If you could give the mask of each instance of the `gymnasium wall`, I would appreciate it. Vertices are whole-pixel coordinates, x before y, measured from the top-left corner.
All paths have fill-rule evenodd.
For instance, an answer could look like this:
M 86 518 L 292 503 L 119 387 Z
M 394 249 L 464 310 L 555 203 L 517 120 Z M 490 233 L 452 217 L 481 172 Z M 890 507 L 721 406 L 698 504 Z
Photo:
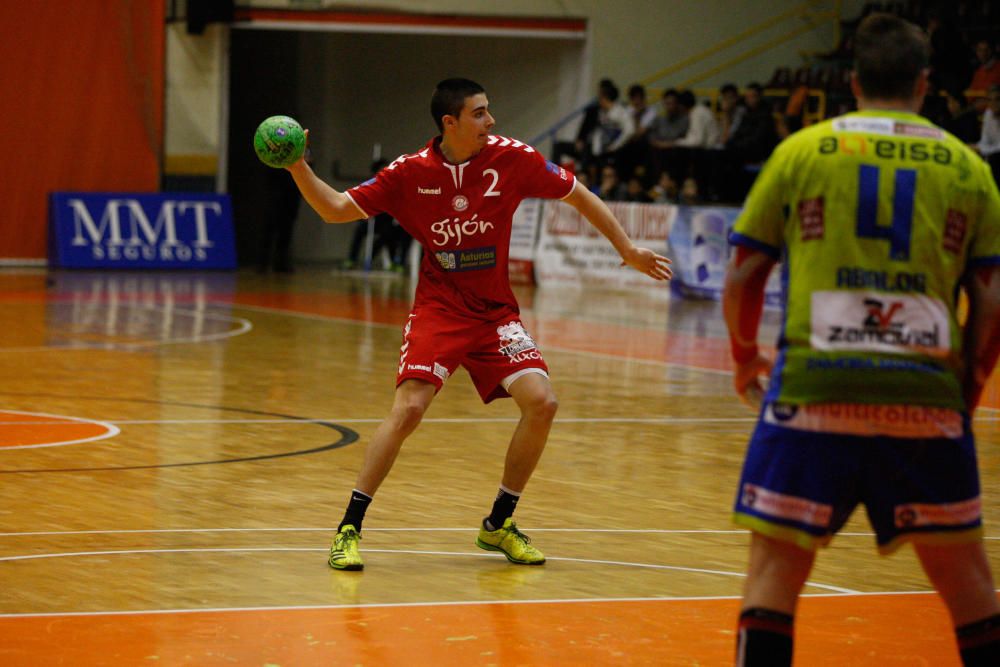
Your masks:
M 3 55 L 0 59 L 0 118 L 4 119 L 3 157 L 0 164 L 0 261 L 39 259 L 46 257 L 47 193 L 62 190 L 151 191 L 158 190 L 163 131 L 163 30 L 164 0 L 125 2 L 118 0 L 29 0 L 0 3 L 0 23 L 3 27 Z

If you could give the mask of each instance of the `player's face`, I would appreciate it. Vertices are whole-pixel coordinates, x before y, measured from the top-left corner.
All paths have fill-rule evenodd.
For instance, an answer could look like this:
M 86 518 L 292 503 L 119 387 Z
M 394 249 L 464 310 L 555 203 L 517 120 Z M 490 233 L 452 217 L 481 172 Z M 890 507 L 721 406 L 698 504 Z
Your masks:
M 484 147 L 487 143 L 490 131 L 496 125 L 495 120 L 489 112 L 488 107 L 489 103 L 485 94 L 481 93 L 466 98 L 464 106 L 460 113 L 454 128 L 455 132 L 454 137 L 456 141 L 468 146 Z

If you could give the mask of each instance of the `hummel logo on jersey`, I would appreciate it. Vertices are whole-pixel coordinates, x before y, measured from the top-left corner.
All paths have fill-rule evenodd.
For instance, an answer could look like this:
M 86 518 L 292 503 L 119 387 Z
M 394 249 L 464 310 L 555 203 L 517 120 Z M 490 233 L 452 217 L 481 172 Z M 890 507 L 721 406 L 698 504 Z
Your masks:
M 417 187 L 418 194 L 435 195 L 441 195 L 441 187 L 433 188 L 427 188 Z

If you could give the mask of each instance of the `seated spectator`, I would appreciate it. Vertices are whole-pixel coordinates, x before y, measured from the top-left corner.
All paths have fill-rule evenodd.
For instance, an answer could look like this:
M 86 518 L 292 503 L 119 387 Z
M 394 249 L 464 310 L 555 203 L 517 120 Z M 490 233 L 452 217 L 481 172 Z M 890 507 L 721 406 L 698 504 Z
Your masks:
M 948 115 L 942 123 L 941 127 L 954 135 L 964 143 L 974 146 L 980 137 L 980 126 L 977 112 L 969 104 L 966 97 L 962 91 L 953 90 L 944 92 L 948 111 Z
M 719 103 L 720 109 L 719 118 L 721 127 L 720 144 L 724 145 L 736 130 L 746 112 L 746 108 L 743 104 L 737 88 L 734 84 L 726 83 L 720 89 Z
M 672 146 L 675 141 L 686 135 L 689 124 L 688 116 L 679 105 L 679 92 L 674 89 L 668 89 L 663 95 L 661 100 L 662 114 L 655 118 L 648 132 L 649 145 L 657 149 L 663 149 Z
M 585 107 L 581 124 L 575 141 L 576 157 L 585 170 L 593 160 L 590 153 L 591 139 L 599 124 L 599 115 L 600 107 L 598 101 L 602 93 L 615 89 L 615 85 L 611 79 L 605 78 L 599 82 L 597 98 Z
M 936 84 L 929 79 L 927 91 L 919 114 L 940 127 L 944 125 L 947 121 L 949 115 L 946 100 L 939 90 Z
M 665 171 L 660 174 L 658 181 L 649 192 L 651 198 L 654 203 L 664 203 L 673 204 L 678 202 L 679 194 L 679 189 L 677 184 L 668 172 Z
M 988 161 L 992 169 L 995 181 L 1000 185 L 1000 86 L 994 86 L 989 89 L 987 98 L 988 106 L 983 117 L 981 136 L 976 148 L 979 153 Z
M 634 122 L 631 113 L 622 105 L 618 102 L 619 92 L 616 87 L 612 86 L 603 90 L 598 99 L 598 124 L 590 138 L 590 152 L 598 165 L 615 164 L 616 154 L 634 132 Z
M 679 95 L 678 101 L 683 111 L 688 117 L 689 126 L 686 134 L 673 144 L 678 147 L 697 148 L 708 148 L 716 146 L 719 142 L 720 132 L 719 127 L 714 115 L 708 107 L 697 103 L 695 96 L 691 91 L 682 91 Z
M 986 91 L 994 85 L 1000 85 L 1000 61 L 998 61 L 988 40 L 981 40 L 975 44 L 975 52 L 978 65 L 970 84 L 971 89 L 977 91 Z
M 626 188 L 621 182 L 616 169 L 613 165 L 605 165 L 601 171 L 601 177 L 597 193 L 600 198 L 606 201 L 624 201 L 626 194 Z
M 720 130 L 714 114 L 707 106 L 698 104 L 692 91 L 681 91 L 678 96 L 678 104 L 688 120 L 688 129 L 684 136 L 672 141 L 663 142 L 655 154 L 656 166 L 655 172 L 669 171 L 675 181 L 682 182 L 685 177 L 693 174 L 697 178 L 706 172 L 707 154 L 709 150 L 717 149 L 720 136 Z
M 684 181 L 680 193 L 679 205 L 690 206 L 694 206 L 701 203 L 698 181 L 693 177 L 687 177 Z
M 955 23 L 955 11 L 949 6 L 935 6 L 928 9 L 927 29 L 930 45 L 930 79 L 940 90 L 953 89 L 965 90 L 969 85 L 973 72 L 971 53 Z
M 637 174 L 631 177 L 628 181 L 625 194 L 624 201 L 640 203 L 650 203 L 653 201 L 646 190 L 641 176 Z
M 616 158 L 616 166 L 621 177 L 630 176 L 637 167 L 645 167 L 649 161 L 650 155 L 650 145 L 648 139 L 648 133 L 657 116 L 657 111 L 655 107 L 647 105 L 646 92 L 645 88 L 639 84 L 633 84 L 628 90 L 629 100 L 628 110 L 632 115 L 634 128 L 632 133 L 618 151 Z
M 758 83 L 751 83 L 747 87 L 744 97 L 745 112 L 739 125 L 726 142 L 725 148 L 733 153 L 736 158 L 744 163 L 759 163 L 765 160 L 777 144 L 778 138 L 774 119 L 770 106 L 763 98 L 763 89 Z

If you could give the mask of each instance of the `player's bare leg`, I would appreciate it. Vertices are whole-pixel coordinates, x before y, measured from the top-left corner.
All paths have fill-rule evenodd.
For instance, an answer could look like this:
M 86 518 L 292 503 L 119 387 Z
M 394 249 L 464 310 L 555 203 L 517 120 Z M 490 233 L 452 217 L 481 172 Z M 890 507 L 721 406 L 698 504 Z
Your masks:
M 815 552 L 803 549 L 788 542 L 753 533 L 747 577 L 745 584 L 739 626 L 736 665 L 752 664 L 763 656 L 768 656 L 769 664 L 778 665 L 791 664 L 793 641 L 794 617 L 799 595 L 808 577 L 815 559 Z
M 547 377 L 538 373 L 527 373 L 514 381 L 507 389 L 521 410 L 521 417 L 508 447 L 500 490 L 495 501 L 490 515 L 483 522 L 476 544 L 484 549 L 501 551 L 512 563 L 537 565 L 545 561 L 544 555 L 530 544 L 530 539 L 518 530 L 511 517 L 519 497 L 531 476 L 542 454 L 558 407 L 558 403 Z
M 548 378 L 538 373 L 527 373 L 516 380 L 509 386 L 508 391 L 520 409 L 521 417 L 510 442 L 506 456 L 502 484 L 506 488 L 519 493 L 525 488 L 543 452 L 558 407 L 558 403 Z
M 389 415 L 377 428 L 365 451 L 365 458 L 349 503 L 332 544 L 328 562 L 332 568 L 342 570 L 363 570 L 363 562 L 358 549 L 363 518 L 375 492 L 388 474 L 404 441 L 418 426 L 435 395 L 435 385 L 425 381 L 410 379 L 401 383 L 397 388 Z
M 1000 609 L 987 555 L 982 541 L 942 545 L 914 544 L 915 550 L 926 574 L 946 604 L 956 628 L 956 634 L 963 663 L 967 665 L 991 665 L 1000 664 Z
M 409 379 L 402 382 L 396 390 L 392 407 L 388 416 L 377 428 L 366 448 L 364 462 L 357 480 L 356 488 L 369 496 L 373 496 L 389 472 L 398 454 L 403 442 L 418 426 L 435 395 L 435 385 L 421 380 Z

